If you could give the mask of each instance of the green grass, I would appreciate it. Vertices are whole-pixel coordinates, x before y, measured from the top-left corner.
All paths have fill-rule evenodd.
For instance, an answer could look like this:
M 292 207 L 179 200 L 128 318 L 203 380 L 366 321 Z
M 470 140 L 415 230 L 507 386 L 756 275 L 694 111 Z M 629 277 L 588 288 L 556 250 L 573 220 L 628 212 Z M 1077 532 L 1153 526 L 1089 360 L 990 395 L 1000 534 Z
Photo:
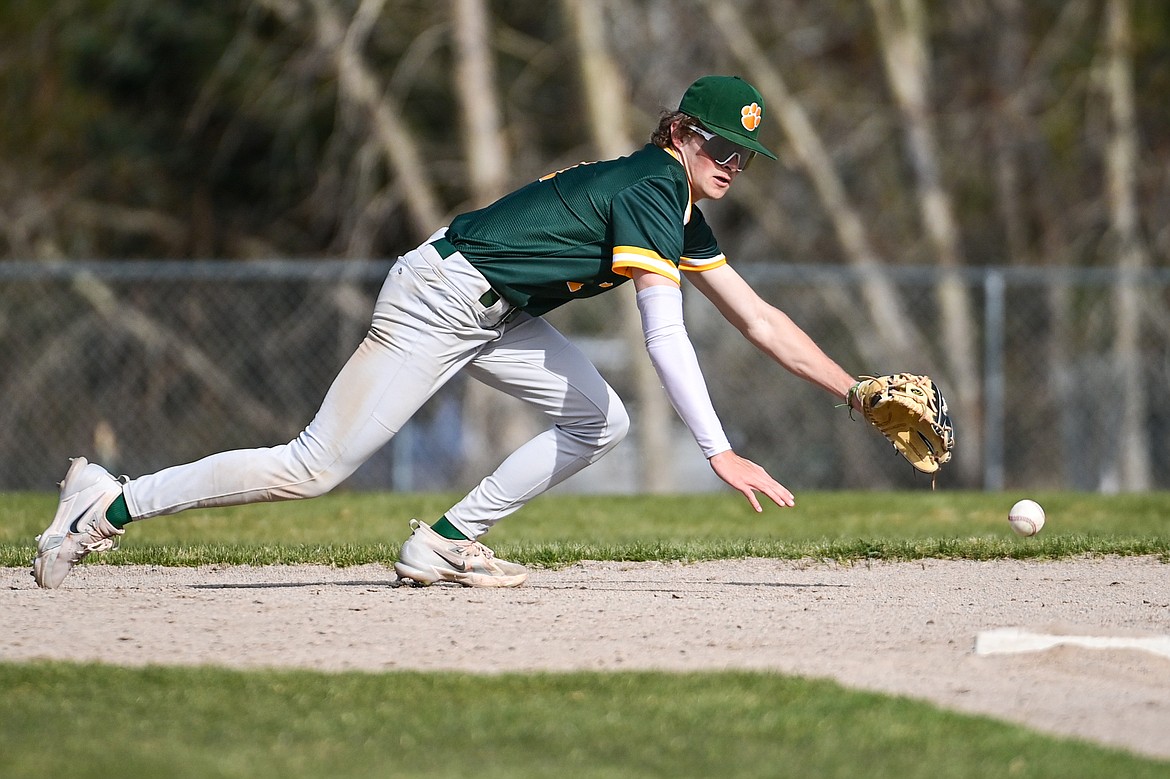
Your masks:
M 1016 725 L 943 711 L 924 703 L 847 690 L 832 683 L 764 673 L 591 673 L 479 676 L 443 673 L 332 674 L 195 668 L 126 668 L 57 663 L 0 664 L 0 777 L 26 777 L 348 777 L 673 777 L 1099 777 L 1170 776 L 1170 764 L 1029 731 Z M 1036 539 L 1017 539 L 1006 526 L 1006 509 L 1023 494 L 927 492 L 804 493 L 793 511 L 771 508 L 757 515 L 736 495 L 598 497 L 548 496 L 501 524 L 487 540 L 503 555 L 534 566 L 559 566 L 579 560 L 696 560 L 751 556 L 824 559 L 1013 558 L 1057 559 L 1077 555 L 1157 555 L 1170 562 L 1170 493 L 1116 496 L 1071 493 L 1033 494 L 1048 510 L 1048 525 Z M 434 520 L 455 500 L 454 495 L 341 494 L 308 501 L 193 512 L 131 525 L 121 550 L 82 563 L 179 565 L 320 563 L 341 566 L 394 560 L 411 516 Z M 28 566 L 35 537 L 52 517 L 55 495 L 22 493 L 1 496 L 0 566 Z
M 238 777 L 252 779 L 303 777 L 465 777 L 519 779 L 526 777 L 818 777 L 932 777 L 1165 777 L 1170 765 L 1079 742 L 1045 736 L 993 720 L 947 712 L 919 702 L 847 690 L 833 683 L 758 673 L 644 673 L 472 676 L 467 674 L 259 672 L 166 668 L 131 669 L 94 665 L 30 664 L 0 666 L 0 774 L 6 777 Z
M 499 525 L 485 540 L 506 557 L 533 566 L 561 566 L 585 559 L 626 561 L 723 559 L 742 557 L 909 560 L 933 557 L 979 559 L 1014 558 L 1057 559 L 1080 555 L 1157 555 L 1170 561 L 1170 492 L 1111 496 L 1083 493 L 1032 494 L 1048 511 L 1048 523 L 1039 537 L 1021 540 L 1010 533 L 1006 523 L 1007 508 L 1022 495 L 973 492 L 915 492 L 831 492 L 801 494 L 796 509 L 768 508 L 758 515 L 736 494 L 669 496 L 546 496 Z M 454 495 L 397 495 L 385 493 L 336 493 L 315 500 L 190 512 L 132 524 L 119 551 L 96 557 L 101 563 L 166 565 L 315 563 L 340 566 L 395 560 L 400 542 L 408 535 L 407 519 L 416 516 L 431 522 L 456 500 Z M 0 566 L 25 566 L 31 558 L 34 537 L 50 520 L 56 501 L 51 494 L 17 493 L 3 496 L 5 522 L 0 527 Z

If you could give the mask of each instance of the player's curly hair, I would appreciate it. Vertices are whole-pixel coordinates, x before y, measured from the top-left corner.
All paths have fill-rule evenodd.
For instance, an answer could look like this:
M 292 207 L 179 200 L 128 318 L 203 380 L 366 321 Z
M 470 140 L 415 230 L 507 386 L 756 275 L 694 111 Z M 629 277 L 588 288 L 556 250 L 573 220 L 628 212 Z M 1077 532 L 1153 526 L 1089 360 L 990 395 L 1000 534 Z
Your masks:
M 651 143 L 662 148 L 669 148 L 673 147 L 672 136 L 672 127 L 677 120 L 682 119 L 694 121 L 689 115 L 677 110 L 667 109 L 661 115 L 657 127 L 651 132 L 650 139 Z M 684 139 L 688 136 L 694 134 L 685 123 L 680 128 L 680 136 Z

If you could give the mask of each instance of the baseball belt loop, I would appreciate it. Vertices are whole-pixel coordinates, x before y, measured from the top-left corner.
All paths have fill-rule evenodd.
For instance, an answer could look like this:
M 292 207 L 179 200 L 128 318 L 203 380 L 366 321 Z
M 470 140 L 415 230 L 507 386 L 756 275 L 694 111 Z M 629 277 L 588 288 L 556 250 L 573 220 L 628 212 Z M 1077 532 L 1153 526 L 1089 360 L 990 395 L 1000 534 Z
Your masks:
M 442 260 L 447 259 L 457 251 L 451 242 L 444 237 L 440 237 L 432 241 L 430 245 L 434 248 Z

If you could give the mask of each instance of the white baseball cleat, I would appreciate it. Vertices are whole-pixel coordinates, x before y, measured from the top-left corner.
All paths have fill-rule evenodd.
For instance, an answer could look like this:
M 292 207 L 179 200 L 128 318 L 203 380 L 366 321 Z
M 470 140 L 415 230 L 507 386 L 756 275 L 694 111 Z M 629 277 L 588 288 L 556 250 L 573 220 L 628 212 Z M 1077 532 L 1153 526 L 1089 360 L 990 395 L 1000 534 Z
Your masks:
M 43 533 L 37 536 L 37 555 L 33 563 L 33 577 L 41 588 L 57 588 L 77 563 L 92 552 L 106 551 L 117 547 L 118 538 L 124 531 L 113 526 L 105 517 L 106 508 L 123 492 L 121 483 L 100 466 L 79 457 L 71 460 L 71 465 L 60 487 L 60 499 L 53 521 Z
M 525 582 L 529 571 L 523 566 L 497 558 L 492 550 L 477 541 L 447 539 L 435 532 L 425 523 L 411 519 L 412 534 L 402 546 L 398 562 L 393 566 L 399 577 L 423 585 L 446 581 L 469 587 L 517 587 Z

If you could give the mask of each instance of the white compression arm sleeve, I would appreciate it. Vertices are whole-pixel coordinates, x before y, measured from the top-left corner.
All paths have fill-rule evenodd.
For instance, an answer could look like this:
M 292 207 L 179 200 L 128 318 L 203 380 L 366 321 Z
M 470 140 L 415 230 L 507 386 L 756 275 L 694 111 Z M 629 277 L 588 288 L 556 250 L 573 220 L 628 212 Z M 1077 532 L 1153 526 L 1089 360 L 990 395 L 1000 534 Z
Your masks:
M 636 295 L 647 349 L 653 364 L 672 404 L 695 438 L 703 453 L 707 458 L 731 448 L 714 408 L 692 344 L 684 326 L 681 289 L 668 285 L 655 285 L 639 291 Z

